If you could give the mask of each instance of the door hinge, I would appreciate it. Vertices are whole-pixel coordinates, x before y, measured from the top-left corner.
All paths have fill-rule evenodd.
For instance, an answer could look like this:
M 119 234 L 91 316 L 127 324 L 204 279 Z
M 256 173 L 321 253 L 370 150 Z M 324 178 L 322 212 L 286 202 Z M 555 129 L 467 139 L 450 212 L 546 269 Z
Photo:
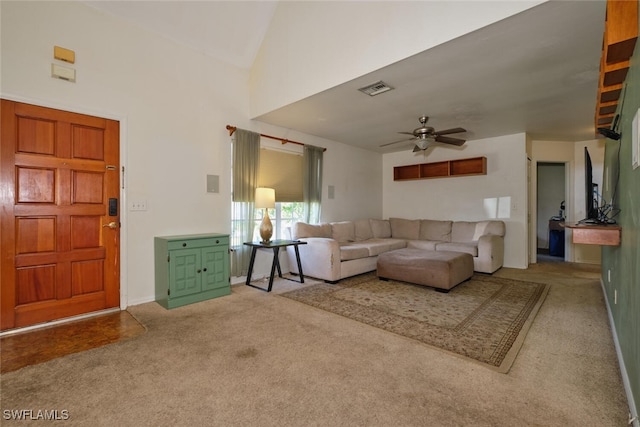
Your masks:
M 170 262 L 170 255 L 168 255 L 167 258 L 167 262 Z
M 168 296 L 170 296 L 170 289 L 168 289 Z

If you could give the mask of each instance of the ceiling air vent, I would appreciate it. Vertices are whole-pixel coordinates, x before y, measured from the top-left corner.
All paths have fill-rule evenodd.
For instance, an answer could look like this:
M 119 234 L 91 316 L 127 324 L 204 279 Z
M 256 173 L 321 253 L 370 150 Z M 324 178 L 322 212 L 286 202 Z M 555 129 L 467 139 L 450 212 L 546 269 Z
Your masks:
M 382 81 L 377 82 L 362 88 L 358 89 L 360 91 L 370 96 L 374 96 L 388 91 L 394 89 Z

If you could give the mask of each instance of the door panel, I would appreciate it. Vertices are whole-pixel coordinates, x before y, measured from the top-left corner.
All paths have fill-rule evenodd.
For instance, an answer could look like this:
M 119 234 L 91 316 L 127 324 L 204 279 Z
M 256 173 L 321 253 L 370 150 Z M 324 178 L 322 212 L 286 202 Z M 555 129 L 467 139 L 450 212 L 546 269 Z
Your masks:
M 170 261 L 170 283 L 175 284 L 175 289 L 171 289 L 171 297 L 178 297 L 200 292 L 201 288 L 199 271 L 201 263 L 200 255 L 202 250 L 198 249 L 186 249 L 175 252 Z
M 202 290 L 210 290 L 228 286 L 228 276 L 224 276 L 228 273 L 225 267 L 227 260 L 227 252 L 224 247 L 213 247 L 215 248 L 203 249 L 203 277 Z
M 2 145 L 0 151 L 0 204 L 0 230 L 2 235 L 1 284 L 1 310 L 0 329 L 4 330 L 119 306 L 119 216 L 108 216 L 108 198 L 119 198 L 119 123 L 111 120 L 2 100 Z M 117 228 L 107 227 L 113 221 Z

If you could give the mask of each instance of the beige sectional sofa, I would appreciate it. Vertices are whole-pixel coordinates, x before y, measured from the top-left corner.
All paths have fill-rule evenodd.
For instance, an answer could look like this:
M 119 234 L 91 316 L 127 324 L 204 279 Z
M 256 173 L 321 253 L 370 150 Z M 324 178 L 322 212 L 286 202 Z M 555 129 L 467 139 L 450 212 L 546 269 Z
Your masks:
M 474 222 L 418 219 L 391 218 L 387 220 L 369 219 L 328 223 L 315 225 L 298 222 L 290 229 L 292 239 L 307 241 L 306 245 L 299 245 L 300 256 L 304 275 L 324 280 L 328 282 L 336 282 L 344 278 L 375 270 L 378 255 L 384 252 L 404 248 L 421 249 L 427 251 L 452 251 L 470 253 L 473 257 L 475 271 L 491 274 L 503 266 L 505 225 L 503 221 L 491 220 Z M 287 254 L 291 271 L 297 275 L 298 271 L 293 248 L 287 247 Z

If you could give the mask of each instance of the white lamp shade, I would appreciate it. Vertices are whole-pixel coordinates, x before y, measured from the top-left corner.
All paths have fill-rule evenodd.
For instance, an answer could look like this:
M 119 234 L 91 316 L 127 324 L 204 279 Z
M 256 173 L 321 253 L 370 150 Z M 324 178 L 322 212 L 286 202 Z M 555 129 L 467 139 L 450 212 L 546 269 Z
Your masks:
M 273 188 L 257 187 L 255 194 L 255 207 L 260 209 L 264 208 L 269 209 L 275 208 L 275 191 Z

